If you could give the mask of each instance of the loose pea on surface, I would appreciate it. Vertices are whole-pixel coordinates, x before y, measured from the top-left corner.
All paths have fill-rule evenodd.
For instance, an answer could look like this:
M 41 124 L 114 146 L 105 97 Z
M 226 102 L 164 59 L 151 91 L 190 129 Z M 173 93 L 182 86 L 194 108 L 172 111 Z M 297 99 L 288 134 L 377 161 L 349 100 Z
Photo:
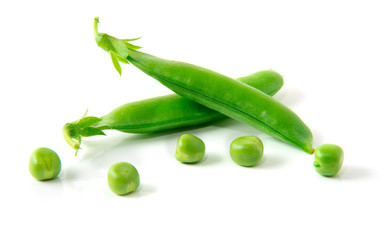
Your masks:
M 262 142 L 258 137 L 254 136 L 243 136 L 238 138 L 237 138 L 231 143 L 230 148 L 230 154 L 233 161 L 242 166 L 249 167 L 255 166 L 262 158 L 264 150 L 263 144 Z
M 139 175 L 137 170 L 134 166 L 127 162 L 120 162 L 114 164 L 109 168 L 108 173 L 108 184 L 111 190 L 118 195 L 124 195 L 134 191 L 138 188 L 140 184 L 140 180 Z
M 175 151 L 175 156 L 177 160 L 183 163 L 194 163 L 198 162 L 202 160 L 205 154 L 205 145 L 203 141 L 199 138 L 193 135 L 189 134 L 184 134 L 179 137 L 179 138 L 177 142 L 176 153 Z
M 324 176 L 333 176 L 337 174 L 340 170 L 342 166 L 344 157 L 344 153 L 342 148 L 337 145 L 333 144 L 323 144 L 316 148 L 315 153 L 315 160 L 313 164 L 315 168 L 316 171 L 320 174 Z
M 61 162 L 59 157 L 56 152 L 48 148 L 42 147 L 33 151 L 30 157 L 29 162 L 29 170 L 31 175 L 38 180 L 49 180 L 57 177 L 61 170 Z

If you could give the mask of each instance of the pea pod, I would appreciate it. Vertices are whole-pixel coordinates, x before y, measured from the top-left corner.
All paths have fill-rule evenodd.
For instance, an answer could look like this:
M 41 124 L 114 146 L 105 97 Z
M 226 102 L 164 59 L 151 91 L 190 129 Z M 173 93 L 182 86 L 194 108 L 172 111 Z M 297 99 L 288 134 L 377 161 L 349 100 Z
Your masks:
M 95 38 L 98 45 L 109 53 L 112 58 L 115 68 L 121 73 L 119 61 L 123 63 L 131 63 L 148 75 L 154 78 L 173 91 L 178 94 L 234 119 L 245 123 L 270 135 L 302 149 L 308 153 L 313 153 L 312 140 L 312 134 L 310 130 L 302 120 L 291 110 L 281 103 L 260 91 L 240 82 L 216 72 L 208 69 L 187 63 L 163 59 L 155 56 L 138 51 L 138 47 L 130 43 L 131 39 L 118 39 L 107 34 L 98 32 L 97 26 L 99 19 L 95 18 L 94 26 Z
M 226 116 L 192 101 L 175 94 L 162 96 L 125 104 L 113 110 L 109 113 L 101 117 L 86 116 L 73 122 L 65 124 L 63 131 L 64 137 L 68 144 L 76 150 L 80 149 L 81 137 L 88 137 L 98 135 L 105 135 L 104 130 L 115 130 L 127 133 L 152 133 L 170 130 L 185 127 L 190 127 L 195 126 L 213 121 L 224 119 Z M 272 95 L 279 91 L 283 84 L 283 79 L 281 75 L 272 70 L 265 70 L 243 77 L 236 79 L 255 88 L 259 89 L 267 94 Z

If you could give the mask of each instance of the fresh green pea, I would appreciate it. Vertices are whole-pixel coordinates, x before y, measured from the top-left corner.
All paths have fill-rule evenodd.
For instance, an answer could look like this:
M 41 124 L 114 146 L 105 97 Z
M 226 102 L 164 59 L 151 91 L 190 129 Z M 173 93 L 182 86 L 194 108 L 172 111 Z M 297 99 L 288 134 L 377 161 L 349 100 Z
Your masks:
M 31 175 L 38 180 L 49 180 L 57 177 L 61 170 L 61 162 L 59 157 L 56 152 L 48 148 L 42 147 L 33 151 L 30 157 L 29 162 L 29 170 Z
M 108 173 L 108 185 L 112 191 L 118 195 L 124 195 L 134 191 L 138 188 L 140 184 L 140 180 L 138 172 L 136 168 L 131 164 L 127 162 L 120 162 L 114 164 L 109 168 Z
M 260 91 L 224 75 L 208 69 L 195 65 L 183 62 L 164 59 L 139 51 L 137 46 L 130 43 L 133 39 L 118 39 L 107 34 L 98 32 L 97 25 L 100 19 L 95 17 L 94 26 L 95 39 L 98 46 L 108 52 L 116 69 L 121 72 L 119 62 L 126 63 L 130 63 L 168 88 L 181 96 L 186 98 L 241 122 L 247 124 L 281 140 L 300 148 L 311 155 L 314 151 L 312 144 L 312 132 L 296 113 L 275 99 Z
M 184 134 L 179 137 L 179 138 L 177 142 L 176 153 L 175 151 L 175 156 L 177 160 L 183 163 L 194 163 L 198 162 L 202 160 L 205 154 L 205 145 L 203 141 L 199 138 L 193 135 L 189 134 Z
M 340 170 L 342 166 L 344 157 L 344 153 L 342 148 L 337 145 L 333 144 L 323 144 L 316 148 L 315 153 L 315 160 L 313 164 L 315 168 L 316 171 L 320 174 L 324 176 L 333 176 L 337 174 Z
M 249 167 L 255 166 L 262 158 L 264 150 L 263 144 L 262 142 L 258 137 L 254 136 L 244 136 L 236 138 L 231 144 L 230 147 L 230 154 L 233 161 L 242 166 Z

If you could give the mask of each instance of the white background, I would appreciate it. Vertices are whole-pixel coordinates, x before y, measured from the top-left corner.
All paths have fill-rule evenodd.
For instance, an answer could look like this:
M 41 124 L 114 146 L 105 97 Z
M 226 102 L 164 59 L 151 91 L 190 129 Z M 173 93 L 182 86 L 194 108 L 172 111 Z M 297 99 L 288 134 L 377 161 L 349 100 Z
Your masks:
M 280 239 L 385 239 L 385 167 L 385 113 L 386 14 L 382 1 L 203 1 L 35 1 L 3 1 L 0 5 L 1 114 L 0 221 L 0 239 L 7 239 Z M 336 143 L 345 150 L 344 166 L 337 177 L 325 178 L 317 174 L 313 167 L 313 156 L 231 119 L 199 129 L 153 135 L 140 135 L 106 132 L 108 136 L 85 139 L 83 148 L 77 157 L 61 136 L 62 125 L 81 117 L 87 108 L 90 116 L 101 116 L 123 103 L 172 93 L 159 83 L 132 66 L 124 64 L 122 78 L 114 69 L 108 54 L 96 46 L 92 30 L 94 16 L 100 16 L 100 30 L 121 38 L 143 37 L 136 44 L 143 46 L 143 51 L 164 58 L 188 62 L 209 68 L 232 77 L 244 76 L 257 71 L 272 68 L 284 76 L 284 87 L 275 97 L 295 111 L 314 132 L 314 148 L 323 143 Z M 125 160 L 135 165 L 141 175 L 141 186 L 138 192 L 119 198 L 108 189 L 106 175 L 109 165 Z M 254 134 L 264 141 L 265 153 L 263 162 L 252 168 L 242 168 L 231 161 L 228 151 L 230 142 L 237 137 Z M 28 171 L 28 157 L 36 147 L 51 147 L 62 159 L 62 171 L 57 179 L 49 182 L 40 182 L 32 178 Z M 195 165 L 184 165 L 173 159 L 177 138 L 184 132 L 195 134 L 206 143 L 207 155 L 204 161 Z

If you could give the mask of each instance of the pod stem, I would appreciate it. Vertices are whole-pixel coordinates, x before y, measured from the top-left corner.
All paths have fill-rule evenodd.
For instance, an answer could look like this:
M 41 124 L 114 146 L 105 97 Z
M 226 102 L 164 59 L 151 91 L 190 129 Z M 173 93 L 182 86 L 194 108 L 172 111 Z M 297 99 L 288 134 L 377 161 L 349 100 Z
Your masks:
M 66 123 L 63 128 L 63 136 L 66 142 L 76 151 L 75 155 L 77 154 L 79 149 L 81 145 L 82 137 L 87 137 L 99 135 L 105 135 L 105 133 L 97 127 L 93 126 L 102 120 L 103 119 L 95 117 L 89 116 L 85 116 L 87 114 L 87 110 L 85 114 L 81 119 L 80 119 L 70 123 Z
M 63 136 L 65 140 L 76 152 L 77 153 L 80 148 L 81 140 L 81 138 L 75 131 L 78 129 L 73 126 L 73 123 L 66 123 L 63 128 Z
M 96 39 L 99 34 L 100 34 L 98 30 L 99 17 L 95 17 L 94 20 L 94 26 L 93 24 L 94 32 L 94 36 Z
M 129 62 L 126 58 L 128 57 L 129 53 L 129 49 L 136 50 L 142 47 L 134 45 L 128 42 L 134 41 L 140 39 L 140 37 L 137 38 L 121 39 L 116 38 L 105 33 L 100 33 L 98 30 L 99 17 L 95 17 L 93 26 L 94 30 L 94 35 L 97 45 L 109 53 L 114 66 L 117 71 L 121 76 L 121 71 L 120 62 L 122 63 L 129 64 Z

